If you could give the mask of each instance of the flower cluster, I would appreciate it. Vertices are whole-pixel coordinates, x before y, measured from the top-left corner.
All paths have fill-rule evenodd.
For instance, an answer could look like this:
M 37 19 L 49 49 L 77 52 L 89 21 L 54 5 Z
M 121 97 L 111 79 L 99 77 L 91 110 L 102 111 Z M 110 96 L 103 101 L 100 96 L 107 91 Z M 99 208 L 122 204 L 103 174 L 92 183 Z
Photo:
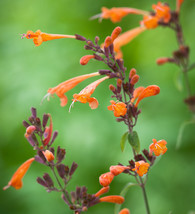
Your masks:
M 153 29 L 161 25 L 162 26 L 170 26 L 174 24 L 175 22 L 175 18 L 177 18 L 180 10 L 181 5 L 183 2 L 183 0 L 176 0 L 176 10 L 172 12 L 169 6 L 170 5 L 160 2 L 159 2 L 155 5 L 154 3 L 152 6 L 153 11 L 151 12 L 146 11 L 137 9 L 136 8 L 120 7 L 118 8 L 114 7 L 110 9 L 109 9 L 105 7 L 102 8 L 102 13 L 95 16 L 91 18 L 109 19 L 113 22 L 119 22 L 121 21 L 123 17 L 127 16 L 129 14 L 135 14 L 140 15 L 144 18 L 140 22 L 140 26 L 134 29 L 132 29 L 126 32 L 116 39 L 115 44 L 115 51 L 117 54 L 117 58 L 122 58 L 123 56 L 122 52 L 121 51 L 121 47 L 125 45 L 141 33 L 149 29 Z

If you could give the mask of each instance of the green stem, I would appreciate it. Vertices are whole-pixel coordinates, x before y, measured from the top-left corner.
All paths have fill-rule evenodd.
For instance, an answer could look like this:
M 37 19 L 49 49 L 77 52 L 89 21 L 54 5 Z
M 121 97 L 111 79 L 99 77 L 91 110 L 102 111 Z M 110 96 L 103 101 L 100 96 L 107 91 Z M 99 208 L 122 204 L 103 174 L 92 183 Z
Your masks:
M 142 191 L 144 199 L 146 209 L 146 213 L 149 214 L 150 214 L 149 204 L 148 201 L 146 192 L 144 183 L 141 177 L 140 178 L 140 182 L 141 182 L 140 186 L 142 189 Z

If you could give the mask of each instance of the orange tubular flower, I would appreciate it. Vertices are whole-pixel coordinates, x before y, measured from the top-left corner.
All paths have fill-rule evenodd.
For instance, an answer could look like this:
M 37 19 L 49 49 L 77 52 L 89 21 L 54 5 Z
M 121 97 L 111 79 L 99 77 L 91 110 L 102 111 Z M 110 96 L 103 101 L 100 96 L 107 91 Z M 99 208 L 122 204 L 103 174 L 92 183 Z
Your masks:
M 68 101 L 67 96 L 66 98 L 65 93 L 73 88 L 81 82 L 91 77 L 100 75 L 99 72 L 95 72 L 95 73 L 88 74 L 80 76 L 73 78 L 61 83 L 55 87 L 48 90 L 48 94 L 43 98 L 45 98 L 51 95 L 55 94 L 60 98 L 61 104 L 62 107 L 66 105 Z
M 115 101 L 111 100 L 110 103 L 111 101 L 111 105 L 107 107 L 108 109 L 109 110 L 114 112 L 114 116 L 117 117 L 123 116 L 125 115 L 127 111 L 127 107 L 126 107 L 127 105 L 125 103 L 121 102 L 116 103 Z
M 135 162 L 135 168 L 131 169 L 134 171 L 136 171 L 139 176 L 144 176 L 142 175 L 147 174 L 150 164 L 143 161 L 137 161 L 139 162 Z
M 158 25 L 158 23 L 159 19 L 155 16 L 144 16 L 143 20 L 141 21 L 141 25 L 145 26 L 147 29 L 153 29 L 157 27 Z
M 170 9 L 169 6 L 160 2 L 159 1 L 157 5 L 152 5 L 153 11 L 154 9 L 156 13 L 155 16 L 160 20 L 158 21 L 163 21 L 164 23 L 168 23 L 170 21 L 171 17 Z
M 179 14 L 180 8 L 184 0 L 176 0 L 176 10 Z
M 110 168 L 110 172 L 115 176 L 116 176 L 122 173 L 124 170 L 129 169 L 129 167 L 118 165 L 114 166 L 111 166 Z
M 149 146 L 150 154 L 151 156 L 153 151 L 156 156 L 162 155 L 167 151 L 167 147 L 166 146 L 167 142 L 165 140 L 161 140 L 157 142 L 157 140 L 155 139 L 151 140 L 154 142 Z
M 107 19 L 111 19 L 111 21 L 115 23 L 116 22 L 120 22 L 123 17 L 129 14 L 147 15 L 150 14 L 146 11 L 140 10 L 133 8 L 121 7 L 117 8 L 113 7 L 114 8 L 109 9 L 105 7 L 102 7 L 102 13 L 91 18 L 98 18 Z
M 130 214 L 130 213 L 129 209 L 125 208 L 123 209 L 118 213 L 121 214 Z
M 110 195 L 112 196 L 107 196 L 100 198 L 100 202 L 107 202 L 111 203 L 122 204 L 124 202 L 124 198 L 122 196 L 114 195 Z
M 29 168 L 31 164 L 34 160 L 34 158 L 30 158 L 19 167 L 12 177 L 7 186 L 6 186 L 2 189 L 5 190 L 11 186 L 15 188 L 15 189 L 19 189 L 22 188 L 23 182 L 22 184 L 22 180 L 24 176 Z
M 84 56 L 80 59 L 80 64 L 82 65 L 86 65 L 89 61 L 91 59 L 96 57 L 93 55 L 86 55 Z
M 92 98 L 90 97 L 93 93 L 96 88 L 100 83 L 109 78 L 107 75 L 106 77 L 100 78 L 102 79 L 97 80 L 86 87 L 78 94 L 74 94 L 73 96 L 74 100 L 73 98 L 73 103 L 71 105 L 75 102 L 78 101 L 82 103 L 89 103 L 89 105 L 91 108 L 92 109 L 96 109 L 98 106 L 98 102 L 96 98 Z
M 94 195 L 97 197 L 98 197 L 108 192 L 110 188 L 109 186 L 105 186 L 107 187 L 103 187 Z
M 101 185 L 105 187 L 109 186 L 109 185 L 112 181 L 114 177 L 114 174 L 110 173 L 112 172 L 108 172 L 103 174 L 99 177 L 99 181 Z
M 148 28 L 144 27 L 146 26 L 142 26 L 135 28 L 124 33 L 119 36 L 115 39 L 114 44 L 114 50 L 117 54 L 116 58 L 122 58 L 122 53 L 120 49 L 123 46 L 127 44 L 137 36 Z
M 42 43 L 43 42 L 56 39 L 67 38 L 75 38 L 73 39 L 77 38 L 73 35 L 66 35 L 56 34 L 52 34 L 44 33 L 39 30 L 38 29 L 35 33 L 32 31 L 27 31 L 27 32 L 25 35 L 24 33 L 22 38 L 33 39 L 33 41 L 35 45 L 36 46 L 40 46 Z
M 133 103 L 139 96 L 145 88 L 143 86 L 139 86 L 141 87 L 136 88 L 133 93 L 133 98 L 131 99 L 131 103 Z
M 155 85 L 151 85 L 151 86 L 146 87 L 139 95 L 135 105 L 135 107 L 137 107 L 139 103 L 142 99 L 147 97 L 154 96 L 160 93 L 160 89 L 159 87 Z

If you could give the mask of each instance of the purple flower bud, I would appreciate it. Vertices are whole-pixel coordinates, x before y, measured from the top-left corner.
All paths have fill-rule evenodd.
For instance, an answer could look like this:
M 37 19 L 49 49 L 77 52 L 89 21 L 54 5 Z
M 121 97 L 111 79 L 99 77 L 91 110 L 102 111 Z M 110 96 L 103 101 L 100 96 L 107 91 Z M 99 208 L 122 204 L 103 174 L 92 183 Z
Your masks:
M 31 121 L 29 122 L 33 124 L 34 122 L 34 119 L 31 115 L 28 120 Z
M 99 37 L 97 35 L 95 38 L 95 42 L 97 45 L 99 41 Z
M 71 200 L 73 204 L 75 203 L 76 199 L 76 193 L 75 192 L 71 192 Z
M 69 176 L 72 176 L 76 169 L 77 169 L 78 165 L 79 164 L 77 164 L 74 162 L 73 161 L 69 174 Z
M 125 70 L 124 65 L 124 61 L 122 59 L 118 59 L 116 60 L 119 67 L 123 72 Z
M 23 126 L 26 128 L 27 128 L 31 125 L 29 123 L 24 120 L 23 122 Z
M 53 153 L 54 156 L 55 151 L 53 147 L 52 146 L 49 150 Z
M 109 56 L 109 52 L 110 54 L 109 50 L 110 49 L 104 46 L 104 52 L 106 57 L 108 58 Z
M 143 155 L 139 154 L 134 157 L 135 161 L 139 161 L 144 160 L 142 161 L 147 162 L 145 158 L 144 159 Z
M 41 178 L 39 176 L 37 179 L 37 182 L 41 185 L 45 187 L 48 187 L 47 183 Z
M 80 198 L 81 188 L 80 187 L 76 187 L 76 199 L 79 200 Z
M 99 71 L 100 75 L 103 75 L 113 73 L 109 70 L 106 70 L 102 69 L 100 70 Z
M 110 50 L 111 55 L 114 55 L 114 47 L 112 43 L 109 47 L 109 52 Z
M 61 149 L 59 145 L 57 151 L 57 158 L 58 162 L 61 162 L 65 157 L 65 153 L 66 155 L 65 149 Z
M 65 165 L 64 164 L 60 164 L 56 166 L 58 173 L 61 178 L 64 178 L 66 173 Z
M 35 122 L 36 120 L 37 125 L 41 125 L 41 121 L 40 118 L 36 117 Z
M 76 34 L 75 35 L 76 38 L 75 39 L 82 41 L 86 41 L 88 40 L 84 37 L 80 35 Z
M 96 54 L 93 54 L 95 58 L 93 58 L 99 61 L 103 61 L 103 58 L 100 56 Z
M 42 159 L 43 163 L 47 163 L 45 162 L 47 161 L 43 153 L 41 152 L 43 151 L 39 151 L 38 150 L 37 155 Z
M 42 124 L 45 129 L 46 126 L 48 121 L 49 115 L 48 114 L 44 114 L 43 116 L 43 120 Z
M 87 50 L 92 50 L 93 48 L 87 45 L 86 45 L 83 47 Z
M 50 147 L 52 145 L 58 135 L 58 132 L 56 131 L 54 131 L 52 139 L 50 143 Z
M 117 122 L 121 122 L 124 121 L 124 118 L 117 118 L 116 120 Z
M 45 160 L 44 162 L 43 159 L 38 156 L 37 154 L 35 157 L 35 161 L 36 161 L 42 164 L 45 164 Z
M 32 107 L 31 110 L 33 119 L 34 117 L 34 120 L 37 116 L 36 108 Z
M 44 179 L 48 186 L 49 187 L 53 187 L 54 185 L 53 181 L 52 180 L 48 173 L 45 173 L 43 176 Z
M 33 135 L 30 135 L 27 137 L 26 138 L 30 144 L 30 145 L 34 147 L 36 144 L 32 136 Z
M 65 196 L 66 195 L 62 194 L 61 197 L 65 202 L 67 205 L 71 205 L 70 204 L 68 200 Z

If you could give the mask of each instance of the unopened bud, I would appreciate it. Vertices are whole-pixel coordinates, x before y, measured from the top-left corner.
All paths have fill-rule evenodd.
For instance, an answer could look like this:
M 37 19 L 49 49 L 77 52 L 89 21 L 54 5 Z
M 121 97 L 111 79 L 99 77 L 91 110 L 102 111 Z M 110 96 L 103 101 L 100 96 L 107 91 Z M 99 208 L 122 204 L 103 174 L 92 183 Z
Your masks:
M 27 127 L 25 135 L 25 137 L 27 137 L 33 134 L 33 133 L 36 129 L 36 127 L 32 125 L 32 126 Z
M 117 87 L 121 87 L 122 83 L 122 80 L 121 79 L 117 79 Z
M 109 195 L 111 196 L 107 196 L 100 198 L 100 202 L 107 202 L 111 203 L 122 204 L 124 201 L 124 197 L 116 195 Z
M 121 214 L 130 214 L 130 213 L 129 209 L 125 208 L 123 209 L 118 213 Z
M 112 41 L 113 41 L 118 37 L 122 30 L 121 27 L 117 26 L 119 27 L 116 27 L 113 31 L 111 35 Z
M 165 58 L 160 58 L 156 60 L 156 62 L 158 65 L 162 65 L 169 62 L 173 62 L 176 61 L 172 58 L 163 57 Z
M 110 172 L 108 172 L 103 174 L 99 177 L 99 181 L 101 185 L 105 187 L 108 186 L 109 186 L 109 185 L 112 181 L 114 177 L 114 175 Z
M 53 161 L 55 157 L 54 156 L 52 152 L 48 150 L 44 151 L 43 152 L 43 153 L 48 162 Z
M 111 166 L 110 168 L 110 172 L 115 176 L 116 176 L 122 173 L 124 170 L 129 169 L 129 167 L 118 165 L 114 166 Z
M 115 86 L 111 84 L 110 83 L 109 88 L 112 92 L 115 92 L 116 90 Z
M 80 64 L 82 65 L 86 65 L 89 61 L 91 59 L 96 57 L 93 55 L 86 55 L 84 56 L 80 59 Z
M 133 67 L 130 71 L 129 75 L 129 79 L 131 79 L 136 73 L 136 69 L 134 68 Z
M 139 80 L 139 75 L 135 74 L 131 79 L 130 84 L 135 85 Z
M 113 43 L 112 40 L 113 39 L 109 36 L 107 36 L 104 43 L 104 47 L 107 48 Z
M 82 41 L 86 41 L 87 39 L 84 37 L 80 35 L 76 34 L 75 35 L 75 39 Z

